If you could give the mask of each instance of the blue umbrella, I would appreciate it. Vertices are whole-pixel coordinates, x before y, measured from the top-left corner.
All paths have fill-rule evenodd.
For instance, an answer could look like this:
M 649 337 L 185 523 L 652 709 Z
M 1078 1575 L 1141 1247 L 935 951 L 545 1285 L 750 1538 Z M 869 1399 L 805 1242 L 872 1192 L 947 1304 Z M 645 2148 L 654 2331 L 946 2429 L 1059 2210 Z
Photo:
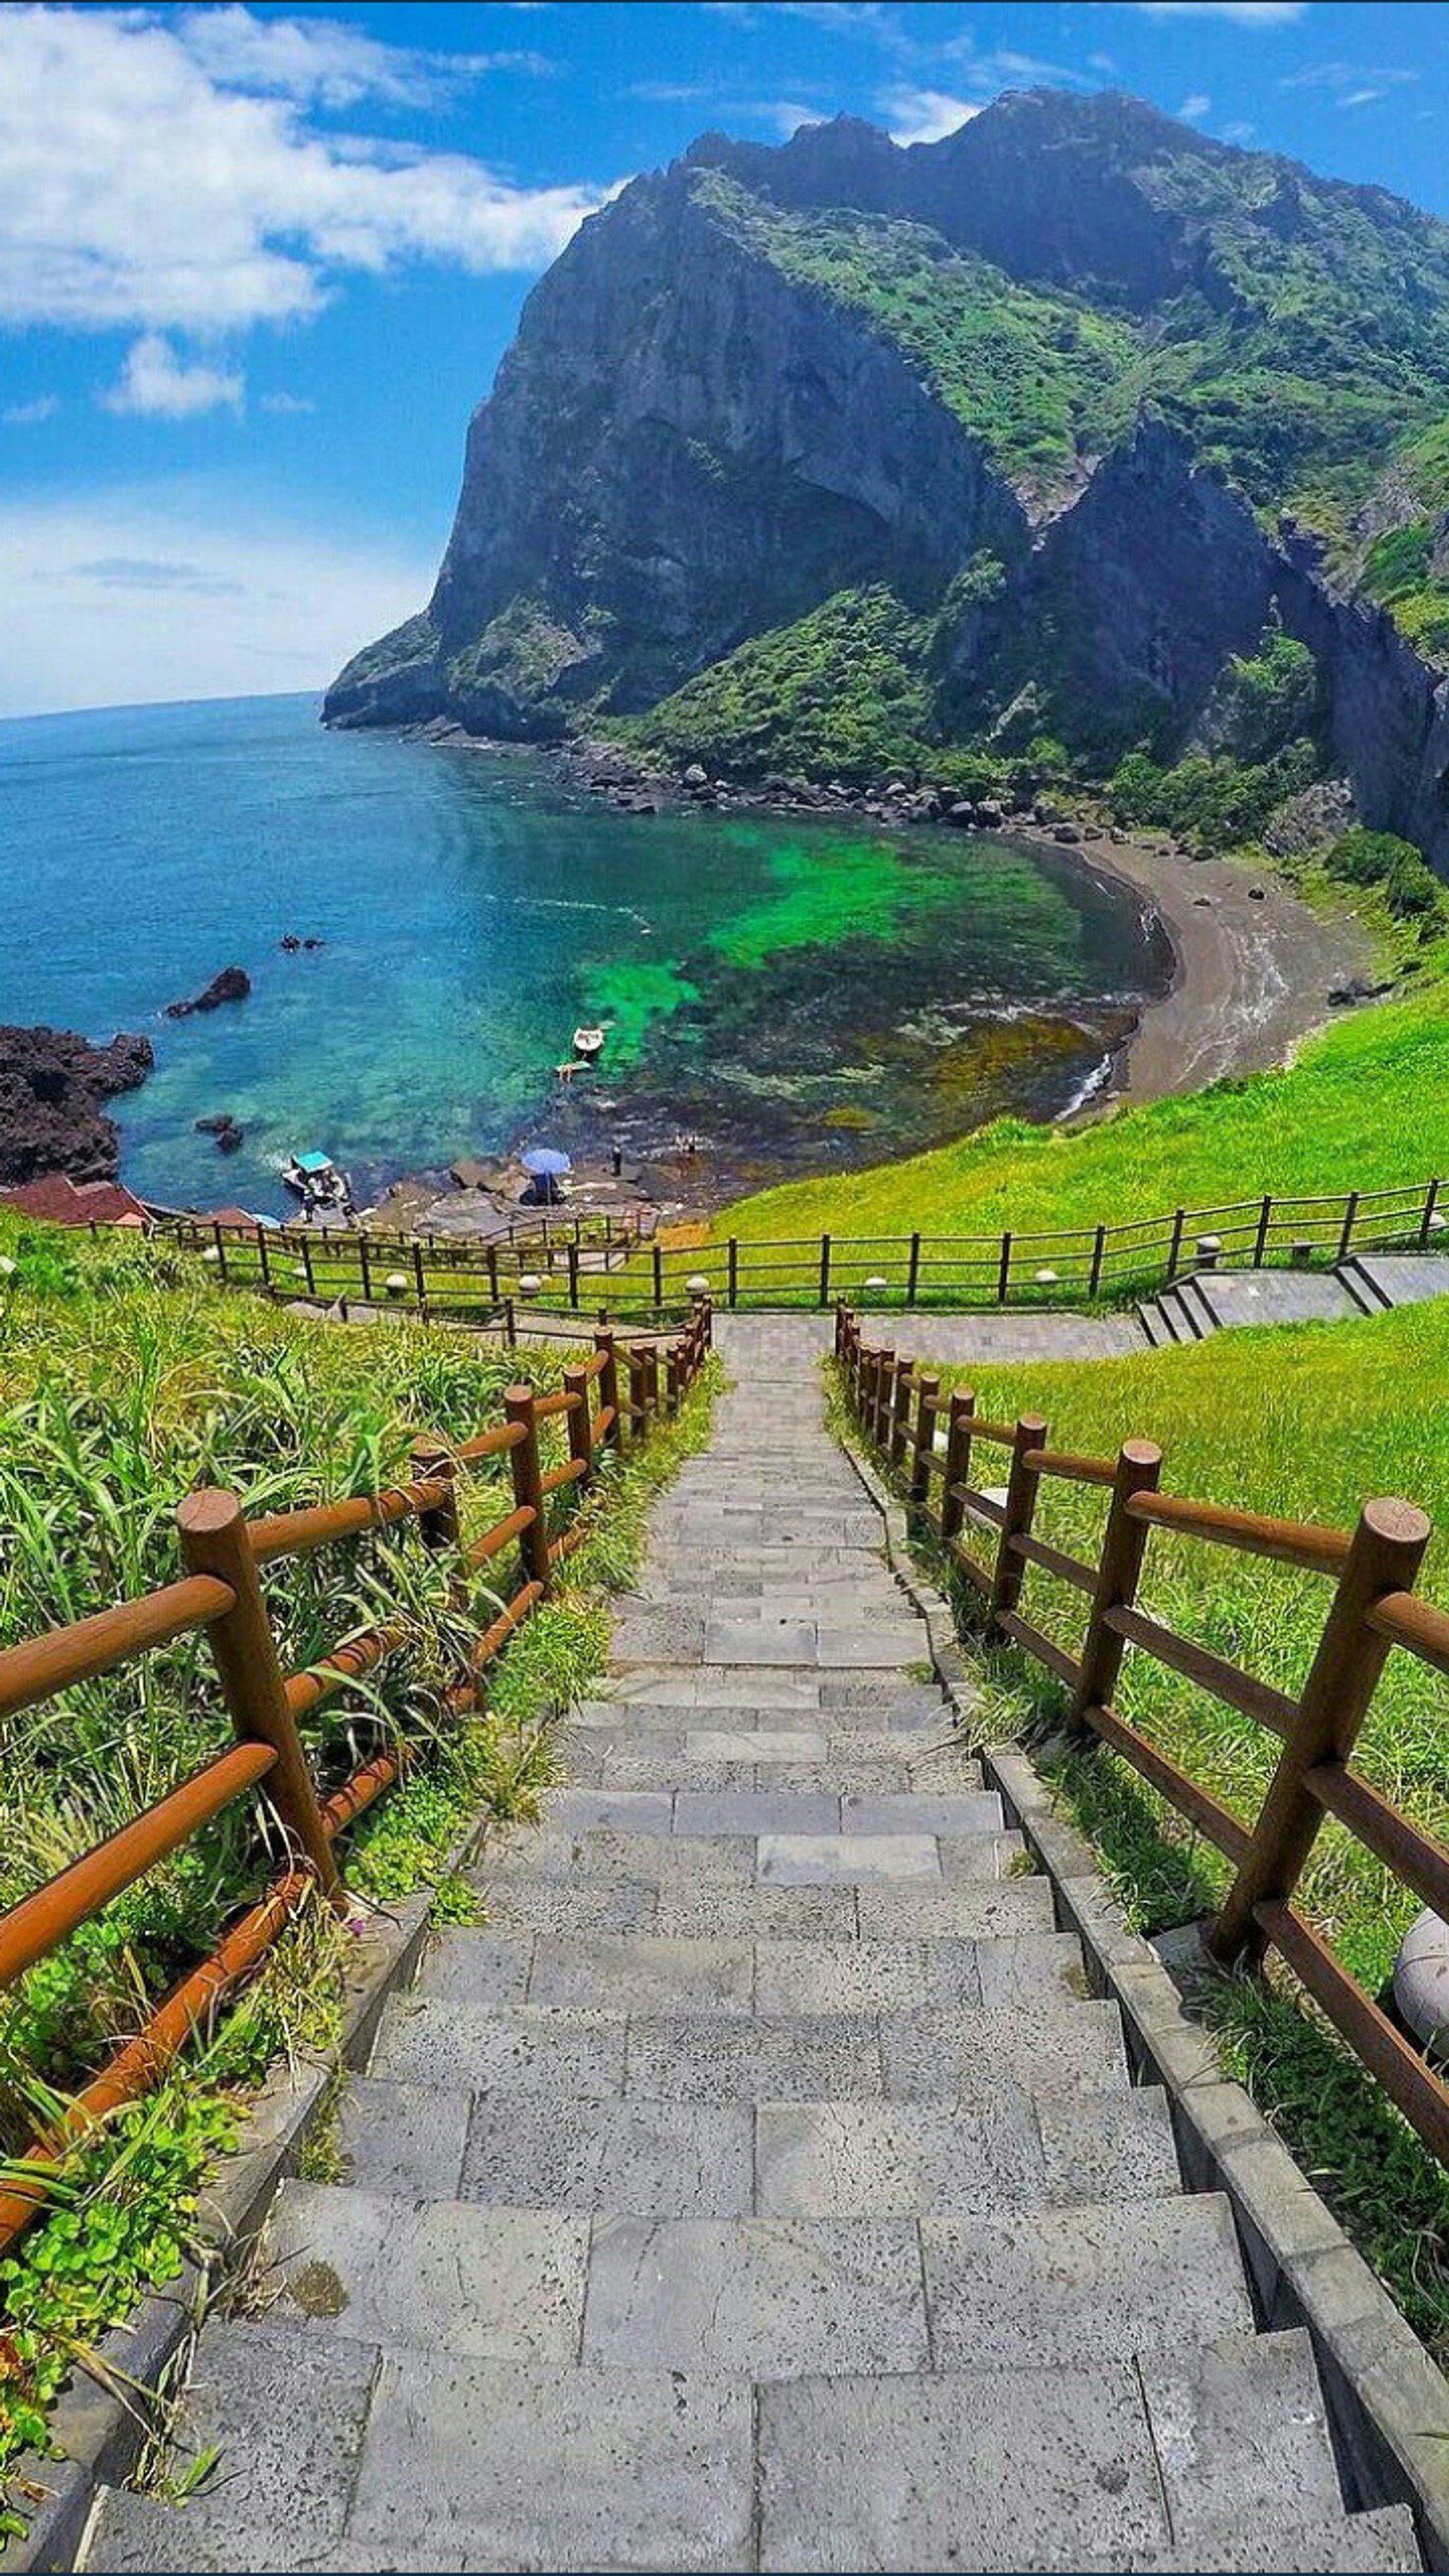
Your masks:
M 556 1149 L 540 1147 L 526 1150 L 520 1157 L 522 1168 L 532 1177 L 557 1177 L 568 1173 L 572 1170 L 571 1158 L 565 1153 Z

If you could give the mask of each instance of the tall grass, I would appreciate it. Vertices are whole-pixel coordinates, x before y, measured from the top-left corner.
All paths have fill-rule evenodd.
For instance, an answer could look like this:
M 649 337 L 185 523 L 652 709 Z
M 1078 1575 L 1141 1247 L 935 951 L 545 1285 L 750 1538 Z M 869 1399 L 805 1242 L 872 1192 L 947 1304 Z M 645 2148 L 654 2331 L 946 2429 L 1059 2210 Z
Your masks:
M 424 1428 L 460 1439 L 497 1414 L 503 1384 L 518 1375 L 554 1382 L 556 1359 L 495 1352 L 466 1336 L 395 1323 L 343 1331 L 218 1288 L 187 1258 L 118 1238 L 93 1246 L 8 1224 L 2 1246 L 15 1263 L 0 1310 L 0 1643 L 10 1644 L 168 1580 L 178 1572 L 175 1507 L 199 1483 L 231 1487 L 251 1511 L 278 1510 L 381 1486 L 405 1473 L 409 1441 Z M 0 1903 L 9 1903 L 144 1809 L 231 1739 L 209 1649 L 187 1638 L 9 1720 L 0 1761 Z M 210 1949 L 227 1914 L 268 1876 L 273 1861 L 244 1802 L 153 1871 L 25 1981 L 0 2010 L 0 2035 L 51 2081 L 72 2084 L 187 1960 Z M 383 1696 L 361 1689 L 319 1710 L 305 1731 L 319 1778 L 342 1777 L 383 1725 L 424 1742 L 436 1731 L 440 1681 L 458 1668 L 458 1643 L 446 1572 L 407 1525 L 270 1569 L 266 1589 L 285 1665 L 300 1668 L 384 1612 L 403 1615 L 409 1641 L 386 1665 Z M 474 1526 L 508 1508 L 497 1470 L 465 1480 L 463 1509 Z

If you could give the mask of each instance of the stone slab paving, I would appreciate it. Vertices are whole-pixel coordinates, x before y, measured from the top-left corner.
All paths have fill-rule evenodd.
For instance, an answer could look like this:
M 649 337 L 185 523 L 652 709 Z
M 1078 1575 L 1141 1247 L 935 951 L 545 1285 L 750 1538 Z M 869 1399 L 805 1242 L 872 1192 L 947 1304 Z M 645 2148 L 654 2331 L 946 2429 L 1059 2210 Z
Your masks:
M 720 1337 L 740 1382 L 722 1402 L 711 1447 L 662 1503 L 639 1589 L 622 1607 L 608 1689 L 573 1713 L 562 1738 L 569 1774 L 537 1825 L 492 1836 L 478 1873 L 487 1925 L 441 1932 L 339 2108 L 336 2182 L 287 2182 L 272 2213 L 248 2313 L 204 2331 L 177 2450 L 221 2444 L 220 2470 L 186 2505 L 105 2493 L 85 2560 L 92 2569 L 216 2570 L 1409 2569 L 1420 2564 L 1405 2512 L 1346 2513 L 1307 2338 L 1258 2334 L 1226 2202 L 1183 2192 L 1166 2097 L 1132 2084 L 1117 2007 L 1088 1993 L 1079 1952 L 923 1670 L 927 1637 L 884 1561 L 878 1520 L 825 1431 L 814 1361 L 829 1326 L 811 1318 L 729 1319 Z M 1028 1356 L 1060 1318 L 963 1319 L 961 1356 Z M 941 1357 L 955 1356 L 939 1319 L 906 1319 Z M 1080 1327 L 1114 1349 L 1127 1326 Z

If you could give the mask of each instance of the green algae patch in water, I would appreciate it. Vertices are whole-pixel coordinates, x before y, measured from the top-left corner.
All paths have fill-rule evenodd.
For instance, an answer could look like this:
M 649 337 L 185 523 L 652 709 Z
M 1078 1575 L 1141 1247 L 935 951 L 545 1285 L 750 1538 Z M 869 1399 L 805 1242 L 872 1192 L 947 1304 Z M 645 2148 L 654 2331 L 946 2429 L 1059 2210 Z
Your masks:
M 913 916 L 960 901 L 959 879 L 878 836 L 864 839 L 822 829 L 807 842 L 758 835 L 767 851 L 771 890 L 762 900 L 719 925 L 708 943 L 728 967 L 756 970 L 783 953 L 808 948 L 829 949 L 860 940 L 894 942 L 908 936 Z
M 607 1057 L 611 1073 L 633 1068 L 643 1060 L 651 1033 L 686 1006 L 701 1001 L 700 989 L 673 962 L 638 959 L 592 970 L 586 982 L 588 1018 L 608 1026 Z

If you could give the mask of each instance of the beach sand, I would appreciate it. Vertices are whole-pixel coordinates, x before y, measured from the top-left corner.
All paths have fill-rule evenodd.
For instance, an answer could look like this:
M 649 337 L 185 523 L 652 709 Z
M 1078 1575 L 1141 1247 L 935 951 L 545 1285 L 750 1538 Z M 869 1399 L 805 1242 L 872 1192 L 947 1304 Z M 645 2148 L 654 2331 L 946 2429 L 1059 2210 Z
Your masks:
M 1254 873 L 1237 861 L 1178 857 L 1142 842 L 1093 844 L 1075 853 L 1085 867 L 1128 883 L 1142 893 L 1167 929 L 1176 968 L 1168 993 L 1146 1006 L 1099 1104 L 1143 1101 L 1194 1091 L 1228 1075 L 1239 1075 L 1284 1062 L 1304 1035 L 1333 1016 L 1328 990 L 1373 971 L 1369 938 L 1350 916 L 1317 916 L 1271 872 Z

